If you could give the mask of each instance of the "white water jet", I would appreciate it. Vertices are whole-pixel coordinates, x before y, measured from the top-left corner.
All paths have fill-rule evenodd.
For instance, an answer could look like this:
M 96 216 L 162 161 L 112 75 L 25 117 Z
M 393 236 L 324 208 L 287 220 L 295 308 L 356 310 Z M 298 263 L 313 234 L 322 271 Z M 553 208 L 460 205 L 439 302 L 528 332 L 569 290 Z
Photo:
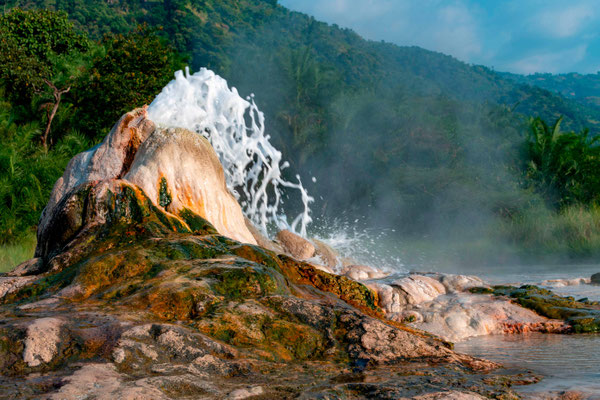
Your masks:
M 270 136 L 264 133 L 264 115 L 255 104 L 252 95 L 245 100 L 240 97 L 235 87 L 229 88 L 226 80 L 205 68 L 191 75 L 187 66 L 185 72 L 179 70 L 175 74 L 175 80 L 171 81 L 152 102 L 148 108 L 148 117 L 159 126 L 184 128 L 203 135 L 210 141 L 224 168 L 227 185 L 240 204 L 245 215 L 266 234 L 269 225 L 274 224 L 280 229 L 290 229 L 306 237 L 306 227 L 311 221 L 309 205 L 313 200 L 302 185 L 299 175 L 296 175 L 297 183 L 290 182 L 283 179 L 282 170 L 289 166 L 289 162 L 282 162 L 282 154 L 269 142 Z M 280 208 L 284 188 L 297 189 L 300 193 L 304 209 L 290 224 Z

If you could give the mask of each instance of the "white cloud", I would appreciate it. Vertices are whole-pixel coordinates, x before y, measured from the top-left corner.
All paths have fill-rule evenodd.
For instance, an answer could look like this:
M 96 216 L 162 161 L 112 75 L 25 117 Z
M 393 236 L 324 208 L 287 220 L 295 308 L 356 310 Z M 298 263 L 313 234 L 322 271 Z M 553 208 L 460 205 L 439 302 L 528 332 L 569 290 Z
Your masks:
M 544 11 L 535 17 L 534 25 L 537 21 L 538 30 L 543 34 L 550 37 L 561 38 L 567 38 L 576 35 L 588 22 L 593 20 L 596 14 L 592 4 L 577 4 L 569 7 L 562 7 Z
M 586 44 L 582 44 L 574 48 L 556 52 L 547 52 L 535 54 L 526 57 L 515 62 L 510 65 L 511 70 L 518 73 L 529 74 L 541 71 L 555 73 L 564 71 L 571 66 L 583 60 L 586 55 L 588 46 Z
M 501 1 L 461 0 L 279 0 L 283 5 L 314 15 L 319 19 L 353 29 L 363 37 L 374 40 L 384 40 L 401 45 L 414 45 L 451 55 L 465 62 L 489 65 L 497 69 L 515 72 L 563 72 L 572 70 L 591 71 L 600 60 L 600 32 L 597 28 L 600 21 L 599 0 L 505 0 Z
M 480 54 L 482 50 L 482 45 L 478 31 L 478 23 L 471 13 L 471 12 L 463 3 L 457 3 L 442 8 L 438 11 L 437 20 L 431 28 L 430 47 L 448 54 L 451 54 L 463 60 L 468 60 L 473 55 Z
M 398 4 L 390 0 L 330 0 L 328 1 L 319 1 L 314 6 L 314 13 L 318 15 L 328 16 L 334 20 L 340 18 L 345 21 L 361 21 L 365 22 L 376 19 L 397 8 Z

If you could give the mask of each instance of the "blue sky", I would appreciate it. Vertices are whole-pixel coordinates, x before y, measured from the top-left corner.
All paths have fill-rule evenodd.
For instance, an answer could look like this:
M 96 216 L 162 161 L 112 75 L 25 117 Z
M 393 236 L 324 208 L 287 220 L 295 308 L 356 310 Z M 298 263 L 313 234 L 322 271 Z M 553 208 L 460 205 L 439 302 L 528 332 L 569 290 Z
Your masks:
M 489 66 L 496 70 L 527 74 L 537 72 L 562 73 L 566 72 L 595 73 L 600 70 L 600 0 L 483 0 L 479 1 L 467 0 L 279 0 L 279 3 L 291 9 L 312 15 L 319 20 L 351 28 L 365 38 L 376 40 L 383 40 L 401 45 L 414 45 L 451 55 L 465 62 Z

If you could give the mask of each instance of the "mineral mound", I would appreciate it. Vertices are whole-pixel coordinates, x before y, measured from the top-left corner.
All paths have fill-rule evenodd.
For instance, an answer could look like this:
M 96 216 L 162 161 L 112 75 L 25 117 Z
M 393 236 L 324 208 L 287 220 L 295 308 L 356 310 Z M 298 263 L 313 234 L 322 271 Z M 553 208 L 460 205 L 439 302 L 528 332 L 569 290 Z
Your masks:
M 384 318 L 376 295 L 360 282 L 319 270 L 307 263 L 258 246 L 233 196 L 228 192 L 218 159 L 207 141 L 189 130 L 156 128 L 143 108 L 124 115 L 102 144 L 75 157 L 57 183 L 39 225 L 36 257 L 0 278 L 0 398 L 99 399 L 228 398 L 377 398 L 454 399 L 511 398 L 510 378 L 492 373 L 497 364 L 455 353 L 445 341 Z

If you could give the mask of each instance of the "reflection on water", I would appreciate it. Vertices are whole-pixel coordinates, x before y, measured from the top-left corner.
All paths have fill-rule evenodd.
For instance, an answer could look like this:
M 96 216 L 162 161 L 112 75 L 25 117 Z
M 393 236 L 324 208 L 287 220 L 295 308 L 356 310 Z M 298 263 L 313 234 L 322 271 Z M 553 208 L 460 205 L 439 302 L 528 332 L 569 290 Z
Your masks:
M 542 391 L 578 390 L 600 395 L 600 334 L 589 335 L 526 334 L 528 335 L 498 335 L 473 338 L 461 343 L 456 344 L 457 351 L 499 362 L 507 367 L 525 368 L 546 377 L 538 384 L 521 387 L 516 390 L 524 393 Z

